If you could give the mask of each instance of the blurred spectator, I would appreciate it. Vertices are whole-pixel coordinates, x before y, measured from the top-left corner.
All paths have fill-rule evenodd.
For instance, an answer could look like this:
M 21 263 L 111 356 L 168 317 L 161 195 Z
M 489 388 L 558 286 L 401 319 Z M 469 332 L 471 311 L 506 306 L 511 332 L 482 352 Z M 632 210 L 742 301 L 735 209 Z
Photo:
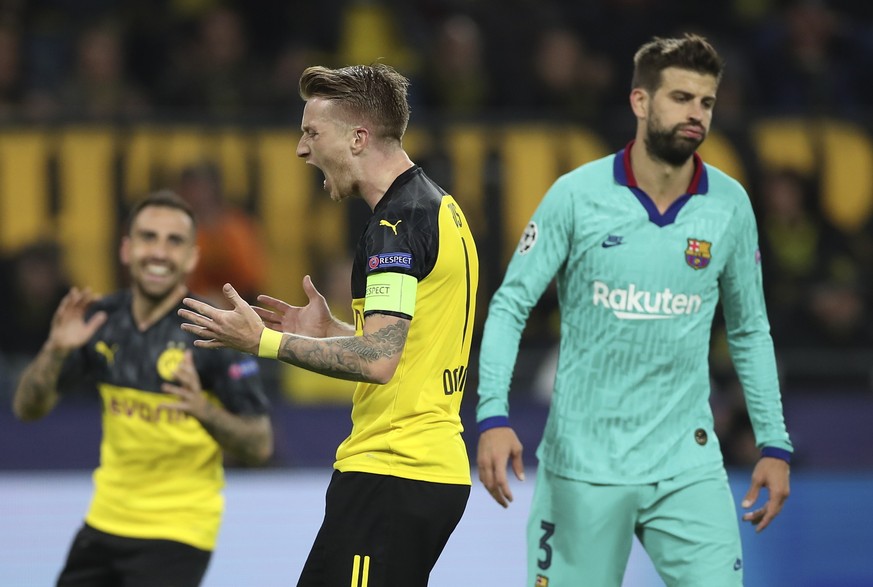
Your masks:
M 249 108 L 259 103 L 266 83 L 262 65 L 249 55 L 248 36 L 241 18 L 235 10 L 221 7 L 208 12 L 197 24 L 197 34 L 193 43 L 177 47 L 173 59 L 173 70 L 168 73 L 162 104 L 166 111 L 176 114 L 213 117 L 218 119 L 239 118 L 249 114 Z
M 865 104 L 863 98 L 869 90 L 869 51 L 848 20 L 819 0 L 792 0 L 771 22 L 762 28 L 758 45 L 751 53 L 757 66 L 756 84 L 759 92 L 761 108 L 779 113 L 808 114 L 857 114 Z
M 24 247 L 2 262 L 2 274 L 9 277 L 0 291 L 0 352 L 6 355 L 20 355 L 28 360 L 39 351 L 48 334 L 54 310 L 70 287 L 70 282 L 63 264 L 60 247 L 54 241 L 39 241 Z
M 836 269 L 842 263 L 851 263 L 845 237 L 826 222 L 814 202 L 814 185 L 796 172 L 785 169 L 765 171 L 757 194 L 760 201 L 760 240 L 763 272 L 771 324 L 776 342 L 783 345 L 813 342 L 806 336 L 798 338 L 798 327 L 809 310 L 811 286 L 821 281 L 834 278 Z
M 0 26 L 0 122 L 7 122 L 17 120 L 21 114 L 23 95 L 20 47 L 20 38 L 18 32 L 6 26 Z
M 78 39 L 76 50 L 76 69 L 60 90 L 60 112 L 64 117 L 105 121 L 132 118 L 145 115 L 150 109 L 150 103 L 145 95 L 126 75 L 122 33 L 116 26 L 109 24 L 100 24 L 84 30 Z
M 543 31 L 538 40 L 534 54 L 533 77 L 531 84 L 532 100 L 531 106 L 542 115 L 554 116 L 566 121 L 592 121 L 600 114 L 604 104 L 612 98 L 609 92 L 614 80 L 614 71 L 609 59 L 589 53 L 582 38 L 573 30 L 563 27 L 552 27 Z
M 772 170 L 765 173 L 758 192 L 762 213 L 760 217 L 760 240 L 765 290 L 773 336 L 781 360 L 783 383 L 789 388 L 839 385 L 866 388 L 869 384 L 870 361 L 873 357 L 873 325 L 863 267 L 849 238 L 829 224 L 814 202 L 815 185 L 795 172 L 787 170 Z M 859 360 L 859 353 L 866 353 L 868 358 Z
M 292 43 L 285 47 L 279 54 L 275 62 L 263 96 L 261 106 L 266 114 L 274 121 L 285 121 L 297 125 L 302 115 L 302 108 L 298 90 L 298 81 L 304 69 L 313 63 L 320 61 L 315 58 L 315 50 L 309 46 Z
M 480 114 L 487 108 L 490 99 L 491 83 L 489 71 L 485 66 L 482 33 L 478 25 L 470 16 L 454 14 L 438 23 L 434 41 L 428 52 L 422 78 L 423 89 L 418 97 L 429 112 L 454 116 L 468 116 Z
M 873 351 L 873 325 L 869 308 L 865 302 L 865 295 L 853 268 L 850 275 L 820 281 L 811 289 L 808 316 L 808 323 L 811 331 L 808 339 L 810 346 L 821 346 L 831 349 L 849 349 Z
M 193 208 L 198 226 L 199 261 L 196 268 L 189 277 L 188 286 L 193 293 L 205 297 L 213 303 L 227 307 L 227 301 L 221 290 L 225 283 L 231 283 L 245 300 L 252 302 L 262 290 L 266 269 L 266 255 L 254 219 L 239 208 L 232 205 L 224 198 L 219 171 L 213 164 L 205 163 L 187 167 L 182 171 L 177 191 Z

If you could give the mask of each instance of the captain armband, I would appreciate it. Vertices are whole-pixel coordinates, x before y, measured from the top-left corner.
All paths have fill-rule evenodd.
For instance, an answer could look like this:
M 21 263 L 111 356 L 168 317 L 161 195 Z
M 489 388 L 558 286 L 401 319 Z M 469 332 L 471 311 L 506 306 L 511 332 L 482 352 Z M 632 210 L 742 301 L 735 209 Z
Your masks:
M 394 314 L 403 314 L 410 317 L 414 317 L 418 280 L 410 275 L 399 273 L 386 272 L 368 275 L 365 296 L 364 312 L 384 312 Z

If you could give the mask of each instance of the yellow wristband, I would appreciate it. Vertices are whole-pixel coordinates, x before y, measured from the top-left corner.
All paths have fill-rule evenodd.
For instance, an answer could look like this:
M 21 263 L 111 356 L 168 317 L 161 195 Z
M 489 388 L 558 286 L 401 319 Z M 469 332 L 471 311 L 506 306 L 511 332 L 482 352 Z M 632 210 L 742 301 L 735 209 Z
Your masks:
M 284 333 L 265 327 L 261 335 L 259 344 L 258 355 L 260 357 L 275 359 L 278 357 L 278 352 Z

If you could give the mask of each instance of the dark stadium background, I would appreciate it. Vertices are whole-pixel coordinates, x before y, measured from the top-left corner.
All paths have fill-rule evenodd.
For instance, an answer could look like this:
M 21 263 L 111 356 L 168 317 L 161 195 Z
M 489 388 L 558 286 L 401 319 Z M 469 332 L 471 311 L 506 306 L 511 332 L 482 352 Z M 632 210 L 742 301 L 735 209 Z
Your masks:
M 707 35 L 727 60 L 712 129 L 701 155 L 745 184 L 758 216 L 766 285 L 788 427 L 796 446 L 791 497 L 780 519 L 761 536 L 744 529 L 747 586 L 856 587 L 873 585 L 873 566 L 866 555 L 873 543 L 873 450 L 873 82 L 873 4 L 847 0 L 727 0 L 713 4 L 688 0 L 373 0 L 222 2 L 215 0 L 21 0 L 0 3 L 0 399 L 8 407 L 18 372 L 43 341 L 58 293 L 72 283 L 107 292 L 124 285 L 116 248 L 128 204 L 152 189 L 177 186 L 183 169 L 206 162 L 220 171 L 223 198 L 258 223 L 267 270 L 261 290 L 300 304 L 300 277 L 310 272 L 340 315 L 347 309 L 347 257 L 367 211 L 359 201 L 336 206 L 321 190 L 321 175 L 294 159 L 302 103 L 296 95 L 296 78 L 307 64 L 337 66 L 383 59 L 410 77 L 413 116 L 405 146 L 413 158 L 461 202 L 477 236 L 482 267 L 478 330 L 507 260 L 532 210 L 551 181 L 564 171 L 624 146 L 635 126 L 627 101 L 633 49 L 652 36 L 695 31 Z M 229 469 L 227 517 L 206 587 L 292 584 L 317 526 L 334 449 L 348 431 L 348 387 L 265 361 L 263 368 L 274 408 L 276 455 L 266 470 Z M 73 392 L 45 421 L 25 426 L 0 409 L 0 586 L 50 585 L 86 505 L 99 439 L 99 407 L 93 393 Z M 432 584 L 521 585 L 524 565 L 524 519 L 533 483 L 517 486 L 517 501 L 507 513 L 494 505 L 475 480 L 469 511 L 434 574 Z M 544 422 L 557 324 L 555 294 L 548 290 L 528 323 L 511 396 L 513 422 L 525 444 L 528 467 Z M 714 412 L 735 494 L 743 495 L 755 454 L 745 410 L 717 319 L 711 356 Z M 473 357 L 463 412 L 468 447 L 475 450 L 476 369 Z M 636 550 L 625 583 L 630 586 L 660 585 L 643 554 Z

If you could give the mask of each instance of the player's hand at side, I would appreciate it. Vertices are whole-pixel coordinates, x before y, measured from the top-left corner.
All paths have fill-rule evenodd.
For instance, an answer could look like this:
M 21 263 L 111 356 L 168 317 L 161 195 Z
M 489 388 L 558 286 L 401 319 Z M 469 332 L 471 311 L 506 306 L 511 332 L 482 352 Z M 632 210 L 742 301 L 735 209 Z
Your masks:
M 193 341 L 195 346 L 205 348 L 218 348 L 227 347 L 257 355 L 261 336 L 265 324 L 250 305 L 240 297 L 236 290 L 229 284 L 225 284 L 222 291 L 232 306 L 230 310 L 223 310 L 192 298 L 184 298 L 182 303 L 190 309 L 179 309 L 178 315 L 189 322 L 181 324 L 182 330 L 193 334 L 201 339 Z
M 67 352 L 82 346 L 91 338 L 98 328 L 105 323 L 108 315 L 104 312 L 97 312 L 86 321 L 85 314 L 88 306 L 100 298 L 87 288 L 83 289 L 73 287 L 62 299 L 52 318 L 50 332 L 47 341 L 47 348 L 62 352 Z
M 478 444 L 477 459 L 477 464 L 480 480 L 497 503 L 506 508 L 513 499 L 507 476 L 507 467 L 511 458 L 511 465 L 517 479 L 523 481 L 525 476 L 522 458 L 523 447 L 513 429 L 509 427 L 495 427 L 481 433 Z
M 170 405 L 202 421 L 207 418 L 207 414 L 210 408 L 209 402 L 206 396 L 202 391 L 201 381 L 194 364 L 192 352 L 187 350 L 182 361 L 178 365 L 175 372 L 175 383 L 164 383 L 161 390 L 177 397 L 179 401 Z
M 750 487 L 742 503 L 742 507 L 746 509 L 752 508 L 757 500 L 762 487 L 766 487 L 769 493 L 769 497 L 762 507 L 744 514 L 742 519 L 754 525 L 757 533 L 764 530 L 780 512 L 790 493 L 789 477 L 791 468 L 787 462 L 777 458 L 763 457 L 758 462 L 753 471 Z
M 306 275 L 303 279 L 303 288 L 308 298 L 307 306 L 293 306 L 281 300 L 265 295 L 259 295 L 257 300 L 263 307 L 254 307 L 255 311 L 267 327 L 278 331 L 319 338 L 329 336 L 329 330 L 334 321 L 325 298 L 321 295 L 312 282 L 310 276 Z

